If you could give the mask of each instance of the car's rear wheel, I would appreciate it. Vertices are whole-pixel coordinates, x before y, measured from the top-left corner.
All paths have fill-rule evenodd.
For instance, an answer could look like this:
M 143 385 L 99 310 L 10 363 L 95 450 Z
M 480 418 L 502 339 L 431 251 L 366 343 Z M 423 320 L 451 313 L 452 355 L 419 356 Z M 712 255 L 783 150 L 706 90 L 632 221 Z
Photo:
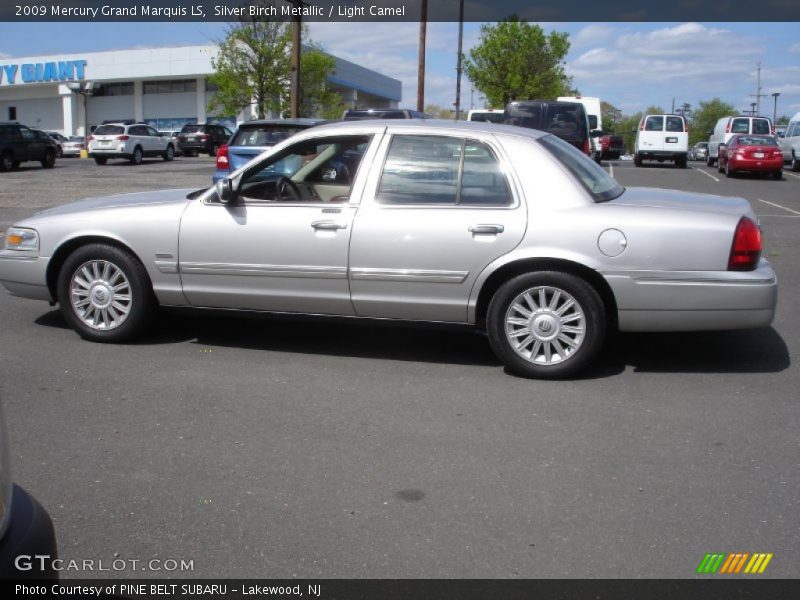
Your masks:
M 686 156 L 682 156 L 684 157 L 679 157 L 675 159 L 675 165 L 679 168 L 686 168 L 688 163 L 688 160 Z
M 54 151 L 50 150 L 51 151 L 47 151 L 41 161 L 40 161 L 43 168 L 53 168 L 56 160 L 56 156 Z
M 143 159 L 143 153 L 142 148 L 138 146 L 134 148 L 133 153 L 131 157 L 131 163 L 137 165 L 141 164 Z
M 125 250 L 105 244 L 89 244 L 74 251 L 66 260 L 60 272 L 57 285 L 58 298 L 66 322 L 84 338 L 92 341 L 113 343 L 129 341 L 142 334 L 150 323 L 155 313 L 156 304 L 149 278 L 141 262 Z
M 792 157 L 790 163 L 790 169 L 794 172 L 796 172 L 800 171 L 800 160 L 796 157 L 794 153 L 793 152 Z
M 642 160 L 641 155 L 637 153 L 637 154 L 634 155 L 634 164 L 637 168 L 642 166 Z
M 783 174 L 782 170 L 780 170 L 773 173 L 773 175 L 774 179 L 779 180 L 780 180 L 783 178 Z
M 12 171 L 15 167 L 15 163 L 13 155 L 11 152 L 4 152 L 0 158 L 0 171 Z
M 730 167 L 730 163 L 728 160 L 725 165 L 724 172 L 726 176 L 726 177 L 731 178 L 735 176 L 735 171 Z
M 104 165 L 106 164 L 108 159 L 107 158 L 99 157 L 95 157 L 94 161 L 95 159 L 96 164 L 100 165 Z
M 603 303 L 596 290 L 581 278 L 568 273 L 556 271 L 544 271 L 520 275 L 503 284 L 494 295 L 488 310 L 486 324 L 490 342 L 496 355 L 510 370 L 527 377 L 551 379 L 571 376 L 584 369 L 600 350 L 606 333 L 606 317 Z
M 706 165 L 709 167 L 713 167 L 715 163 L 714 159 L 709 154 L 706 159 Z
M 62 158 L 63 156 L 63 151 L 62 147 L 58 146 L 56 149 L 56 158 Z
M 162 156 L 163 156 L 164 161 L 171 161 L 174 159 L 175 155 L 174 147 L 170 144 L 167 148 Z
M 717 163 L 717 170 L 719 173 L 723 173 L 725 169 L 725 167 L 720 160 Z

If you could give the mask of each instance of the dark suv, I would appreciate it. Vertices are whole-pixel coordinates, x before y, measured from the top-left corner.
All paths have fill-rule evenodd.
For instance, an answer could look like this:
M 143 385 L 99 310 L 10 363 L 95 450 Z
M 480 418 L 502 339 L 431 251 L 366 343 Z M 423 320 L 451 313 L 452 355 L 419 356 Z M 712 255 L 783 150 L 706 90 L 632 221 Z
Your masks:
M 215 156 L 219 147 L 226 144 L 232 133 L 231 131 L 221 125 L 209 124 L 187 124 L 181 130 L 177 137 L 179 149 L 181 153 L 187 156 L 196 156 L 200 153 L 207 153 L 211 156 Z
M 55 164 L 57 143 L 44 133 L 29 128 L 16 122 L 0 122 L 0 171 L 9 171 L 17 168 L 22 162 L 33 161 L 40 161 L 43 167 L 52 168 Z
M 548 132 L 568 142 L 587 155 L 591 155 L 591 150 L 589 123 L 583 104 L 574 102 L 531 100 L 511 102 L 507 105 L 504 112 L 504 123 Z

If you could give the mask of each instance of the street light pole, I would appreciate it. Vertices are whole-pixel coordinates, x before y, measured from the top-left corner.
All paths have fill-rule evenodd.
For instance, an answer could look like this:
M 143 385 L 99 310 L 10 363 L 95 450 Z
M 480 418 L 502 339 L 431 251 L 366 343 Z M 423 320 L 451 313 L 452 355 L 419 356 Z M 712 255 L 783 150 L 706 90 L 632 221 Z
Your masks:
M 779 92 L 775 92 L 771 94 L 774 100 L 773 121 L 773 129 L 776 125 L 777 115 L 777 100 L 780 95 L 780 93 Z

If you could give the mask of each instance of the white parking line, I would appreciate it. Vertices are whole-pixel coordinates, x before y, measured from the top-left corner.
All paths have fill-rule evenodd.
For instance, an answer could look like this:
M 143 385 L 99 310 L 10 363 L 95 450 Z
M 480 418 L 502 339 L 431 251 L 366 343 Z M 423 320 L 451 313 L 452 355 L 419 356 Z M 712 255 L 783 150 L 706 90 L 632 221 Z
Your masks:
M 613 164 L 609 164 L 610 175 L 613 179 L 614 175 Z
M 691 169 L 704 174 L 711 178 L 712 179 L 717 182 L 720 182 L 720 180 L 705 171 L 701 169 L 698 169 L 694 167 L 690 167 Z
M 792 173 L 786 172 L 784 169 L 784 175 L 787 175 L 794 178 L 800 179 L 800 176 L 796 175 Z
M 782 206 L 778 204 L 761 199 L 757 199 L 758 201 L 771 206 L 785 210 L 795 215 L 800 215 L 800 211 L 796 211 L 792 209 Z

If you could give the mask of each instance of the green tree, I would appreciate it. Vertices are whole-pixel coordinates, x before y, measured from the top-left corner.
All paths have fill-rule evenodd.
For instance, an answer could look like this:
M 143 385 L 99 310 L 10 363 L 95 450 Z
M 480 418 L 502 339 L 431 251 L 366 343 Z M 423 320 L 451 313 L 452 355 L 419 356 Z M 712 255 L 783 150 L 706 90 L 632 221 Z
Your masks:
M 717 98 L 707 101 L 699 101 L 698 108 L 693 111 L 690 123 L 690 127 L 689 142 L 690 146 L 700 141 L 707 141 L 709 137 L 709 131 L 713 130 L 716 123 L 719 119 L 726 116 L 738 114 L 733 106 Z
M 605 101 L 601 101 L 601 108 L 602 128 L 605 133 L 615 133 L 622 117 L 622 112 L 613 105 Z
M 286 23 L 269 21 L 249 20 L 229 25 L 225 39 L 219 43 L 219 54 L 211 61 L 215 72 L 207 79 L 217 88 L 209 104 L 222 114 L 235 115 L 253 102 L 257 118 L 263 118 L 270 112 L 281 112 L 284 93 L 290 82 L 290 53 L 291 29 Z
M 513 100 L 542 99 L 552 99 L 562 95 L 569 95 L 573 91 L 571 78 L 564 73 L 565 58 L 570 46 L 568 33 L 552 32 L 547 36 L 539 25 L 529 23 L 514 16 L 493 25 L 482 25 L 480 42 L 471 49 L 464 63 L 465 72 L 474 85 L 485 97 L 489 106 L 501 107 Z
M 452 120 L 454 117 L 454 110 L 449 108 L 444 107 L 434 104 L 426 104 L 424 108 L 424 112 L 429 115 L 433 118 L 438 119 Z
M 229 26 L 224 40 L 219 42 L 219 54 L 211 61 L 215 71 L 208 79 L 217 88 L 209 103 L 209 110 L 233 116 L 252 104 L 257 118 L 264 118 L 270 113 L 288 116 L 290 108 L 291 58 L 291 23 L 256 19 L 244 19 Z M 327 118 L 340 118 L 344 108 L 341 96 L 330 89 L 327 83 L 328 76 L 335 71 L 335 59 L 324 52 L 320 46 L 310 41 L 301 48 L 299 114 L 306 117 L 321 115 Z M 264 4 L 271 4 L 271 0 L 260 0 Z

